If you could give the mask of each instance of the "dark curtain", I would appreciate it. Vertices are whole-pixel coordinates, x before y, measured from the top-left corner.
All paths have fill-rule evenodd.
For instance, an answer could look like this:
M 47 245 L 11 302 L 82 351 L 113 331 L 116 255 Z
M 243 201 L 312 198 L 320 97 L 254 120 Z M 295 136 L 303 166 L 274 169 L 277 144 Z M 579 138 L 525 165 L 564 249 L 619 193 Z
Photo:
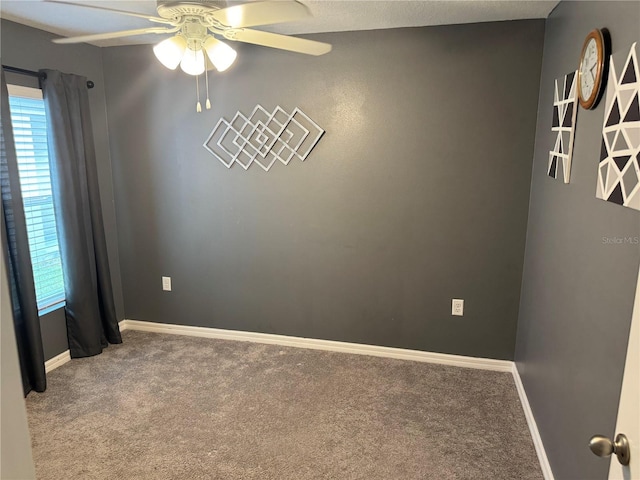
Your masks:
M 1 231 L 3 251 L 7 267 L 18 351 L 25 396 L 31 389 L 42 393 L 46 388 L 45 364 L 34 282 L 20 182 L 10 115 L 9 100 L 4 71 L 1 72 L 0 157 L 0 178 L 2 201 Z
M 67 332 L 71 357 L 84 357 L 99 354 L 109 343 L 122 343 L 115 310 L 102 214 L 97 172 L 97 167 L 86 78 L 45 69 L 46 77 L 42 84 L 48 128 L 48 140 L 52 165 L 52 184 L 65 286 Z

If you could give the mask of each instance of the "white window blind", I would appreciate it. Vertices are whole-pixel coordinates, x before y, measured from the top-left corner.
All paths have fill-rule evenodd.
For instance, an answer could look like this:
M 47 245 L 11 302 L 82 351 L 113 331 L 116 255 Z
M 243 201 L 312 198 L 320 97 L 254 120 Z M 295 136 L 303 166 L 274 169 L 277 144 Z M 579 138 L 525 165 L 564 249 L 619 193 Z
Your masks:
M 64 301 L 64 286 L 52 192 L 47 140 L 47 129 L 42 91 L 38 89 L 9 85 L 9 102 L 26 220 L 30 252 L 32 263 L 38 307 L 40 311 L 56 306 Z

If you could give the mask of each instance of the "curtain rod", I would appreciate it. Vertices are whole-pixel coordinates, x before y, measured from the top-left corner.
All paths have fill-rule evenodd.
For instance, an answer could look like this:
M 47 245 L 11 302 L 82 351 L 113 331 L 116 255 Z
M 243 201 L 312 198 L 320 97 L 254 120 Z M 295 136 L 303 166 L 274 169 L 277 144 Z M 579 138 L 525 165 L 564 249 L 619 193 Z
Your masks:
M 38 72 L 21 68 L 4 65 L 1 66 L 6 72 L 29 76 L 36 77 L 41 80 L 46 79 L 46 73 L 42 72 Z M 87 84 L 88 89 L 94 88 L 94 82 L 88 79 Z

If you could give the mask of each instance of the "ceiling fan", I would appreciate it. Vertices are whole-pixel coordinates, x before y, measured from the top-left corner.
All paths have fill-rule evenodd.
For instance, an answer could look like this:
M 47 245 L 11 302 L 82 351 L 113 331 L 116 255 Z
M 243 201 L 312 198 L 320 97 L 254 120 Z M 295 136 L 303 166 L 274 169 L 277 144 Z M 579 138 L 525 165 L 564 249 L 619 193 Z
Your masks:
M 331 51 L 331 44 L 247 28 L 299 20 L 312 16 L 306 6 L 294 0 L 258 1 L 230 6 L 224 0 L 176 1 L 157 0 L 157 17 L 139 13 L 59 0 L 44 0 L 50 3 L 64 4 L 93 9 L 145 19 L 159 25 L 140 29 L 85 35 L 55 39 L 54 43 L 63 44 L 80 43 L 146 34 L 175 34 L 154 46 L 154 53 L 163 65 L 173 70 L 179 65 L 185 73 L 198 76 L 207 70 L 207 57 L 218 71 L 224 71 L 232 65 L 237 55 L 234 49 L 217 37 L 236 42 L 242 42 L 310 55 L 322 55 Z

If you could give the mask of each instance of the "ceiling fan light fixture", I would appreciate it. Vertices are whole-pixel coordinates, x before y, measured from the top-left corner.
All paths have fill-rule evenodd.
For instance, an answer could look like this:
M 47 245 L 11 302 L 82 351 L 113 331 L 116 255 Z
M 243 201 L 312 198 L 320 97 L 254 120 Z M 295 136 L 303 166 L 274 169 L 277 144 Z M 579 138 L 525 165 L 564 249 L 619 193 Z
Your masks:
M 154 54 L 161 63 L 166 67 L 172 70 L 175 70 L 183 58 L 187 45 L 186 39 L 180 35 L 175 36 L 164 40 L 153 47 Z
M 209 35 L 203 46 L 206 51 L 209 58 L 218 72 L 226 71 L 235 61 L 237 56 L 237 52 L 227 44 Z
M 205 63 L 204 54 L 202 49 L 196 50 L 191 49 L 193 48 L 187 48 L 183 56 L 182 60 L 180 64 L 181 69 L 187 74 L 196 76 L 202 74 L 205 70 Z

